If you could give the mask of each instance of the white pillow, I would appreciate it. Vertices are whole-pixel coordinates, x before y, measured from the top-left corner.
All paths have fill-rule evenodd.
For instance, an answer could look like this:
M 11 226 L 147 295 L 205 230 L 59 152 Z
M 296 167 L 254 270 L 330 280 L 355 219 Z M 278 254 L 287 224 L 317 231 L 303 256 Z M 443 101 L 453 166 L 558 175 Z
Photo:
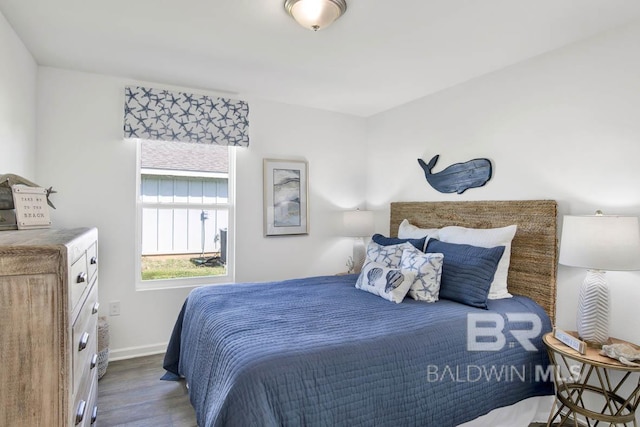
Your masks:
M 424 253 L 414 248 L 404 250 L 401 263 L 401 272 L 414 272 L 416 276 L 414 281 L 409 290 L 408 294 L 415 300 L 430 302 L 438 301 L 444 256 L 442 253 Z
M 517 225 L 511 225 L 506 227 L 487 229 L 475 229 L 456 226 L 442 227 L 439 232 L 439 240 L 447 243 L 466 244 L 486 248 L 490 248 L 498 246 L 504 246 L 505 248 L 499 263 L 492 283 L 489 292 L 488 299 L 496 299 L 511 298 L 512 296 L 508 291 L 507 279 L 510 261 L 511 249 L 511 242 L 516 233 L 517 229 Z
M 418 239 L 426 237 L 424 250 L 430 238 L 439 238 L 439 228 L 428 229 L 424 228 L 420 228 L 412 224 L 406 219 L 404 219 L 399 226 L 398 231 L 398 238 L 403 238 Z
M 356 283 L 356 288 L 360 289 L 396 303 L 401 303 L 415 279 L 415 273 L 387 267 L 382 264 L 370 262 L 365 264 Z
M 414 246 L 407 242 L 399 244 L 384 246 L 377 243 L 372 240 L 367 247 L 365 264 L 368 262 L 372 262 L 381 264 L 385 267 L 394 268 L 399 268 L 404 250 L 414 248 Z

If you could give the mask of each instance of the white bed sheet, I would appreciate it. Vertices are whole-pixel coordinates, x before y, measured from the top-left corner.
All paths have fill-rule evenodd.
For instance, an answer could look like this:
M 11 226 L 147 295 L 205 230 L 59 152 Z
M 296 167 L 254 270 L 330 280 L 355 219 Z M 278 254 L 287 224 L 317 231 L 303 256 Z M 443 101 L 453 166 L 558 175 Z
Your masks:
M 487 414 L 466 423 L 460 425 L 457 427 L 528 427 L 531 422 L 547 422 L 552 407 L 554 403 L 554 396 L 541 396 L 526 399 L 509 406 L 495 409 Z

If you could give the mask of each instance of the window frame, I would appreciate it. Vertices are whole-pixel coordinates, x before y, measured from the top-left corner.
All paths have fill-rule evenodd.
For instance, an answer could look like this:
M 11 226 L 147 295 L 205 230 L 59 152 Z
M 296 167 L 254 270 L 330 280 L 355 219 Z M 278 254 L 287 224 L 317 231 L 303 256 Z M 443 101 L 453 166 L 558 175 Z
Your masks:
M 136 211 L 135 242 L 135 287 L 137 291 L 158 290 L 181 288 L 195 288 L 203 285 L 227 283 L 235 281 L 235 186 L 236 173 L 235 175 L 236 155 L 234 147 L 228 145 L 228 203 L 215 203 L 215 207 L 226 209 L 228 213 L 227 247 L 226 252 L 227 259 L 226 274 L 222 275 L 182 278 L 142 280 L 141 268 L 142 262 L 142 216 L 143 208 L 150 205 L 142 202 L 141 193 L 142 174 L 141 161 L 141 149 L 142 143 L 139 138 L 136 142 L 136 172 L 135 207 Z M 214 177 L 214 174 L 204 172 L 202 173 L 185 171 L 185 176 L 196 177 Z M 176 176 L 174 175 L 165 175 L 152 173 L 159 176 Z M 155 204 L 157 205 L 168 206 L 165 204 Z

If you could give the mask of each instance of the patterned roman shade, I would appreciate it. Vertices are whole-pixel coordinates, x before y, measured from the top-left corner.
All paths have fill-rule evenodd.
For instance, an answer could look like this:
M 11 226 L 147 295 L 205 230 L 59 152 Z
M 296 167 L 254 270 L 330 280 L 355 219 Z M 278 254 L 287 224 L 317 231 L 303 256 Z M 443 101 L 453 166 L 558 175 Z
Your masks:
M 187 142 L 247 147 L 249 145 L 248 120 L 249 106 L 245 101 L 222 98 L 134 86 L 127 86 L 125 90 L 124 123 L 124 137 L 157 140 Z

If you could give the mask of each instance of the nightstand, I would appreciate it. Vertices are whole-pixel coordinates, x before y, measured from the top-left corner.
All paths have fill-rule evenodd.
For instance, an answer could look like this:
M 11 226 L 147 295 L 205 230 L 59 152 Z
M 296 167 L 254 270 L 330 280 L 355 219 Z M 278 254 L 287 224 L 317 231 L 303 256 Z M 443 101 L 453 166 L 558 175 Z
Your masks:
M 581 354 L 554 338 L 552 333 L 547 333 L 543 338 L 551 363 L 556 368 L 553 377 L 556 388 L 557 409 L 551 411 L 547 426 L 551 426 L 560 416 L 560 426 L 572 416 L 581 415 L 590 420 L 616 425 L 626 425 L 630 423 L 635 426 L 635 413 L 640 401 L 640 379 L 636 385 L 629 378 L 635 378 L 640 371 L 640 367 L 627 366 L 614 359 L 601 355 L 599 349 L 587 347 L 586 354 Z M 624 384 L 629 380 L 631 391 L 624 394 Z M 637 347 L 622 340 L 612 338 L 610 343 L 625 343 Z M 578 337 L 576 332 L 568 332 L 572 335 Z M 617 374 L 609 375 L 617 370 Z

